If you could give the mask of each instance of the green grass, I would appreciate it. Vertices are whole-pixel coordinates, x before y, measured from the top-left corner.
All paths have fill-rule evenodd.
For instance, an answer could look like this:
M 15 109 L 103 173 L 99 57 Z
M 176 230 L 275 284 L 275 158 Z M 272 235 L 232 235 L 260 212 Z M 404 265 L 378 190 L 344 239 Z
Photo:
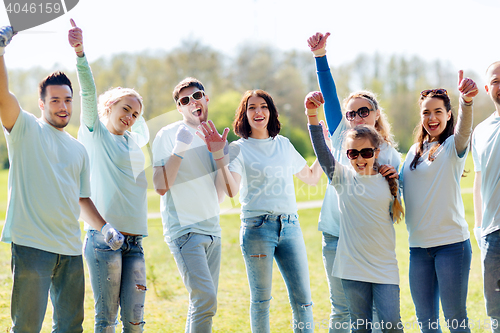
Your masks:
M 149 235 L 144 242 L 148 279 L 148 289 L 145 310 L 146 330 L 150 332 L 180 332 L 184 330 L 188 301 L 188 297 L 173 258 L 163 240 L 161 220 L 152 218 L 149 222 Z M 218 309 L 213 328 L 213 332 L 249 332 L 249 291 L 244 264 L 239 245 L 239 215 L 221 215 L 222 237 L 222 257 L 218 301 Z M 321 254 L 321 233 L 316 229 L 320 208 L 299 211 L 301 225 L 307 247 L 315 318 L 317 332 L 325 332 L 330 310 L 328 290 Z M 410 323 L 416 320 L 408 283 L 408 235 L 404 223 L 396 224 L 397 250 L 401 281 L 401 315 L 404 323 Z M 271 303 L 271 332 L 290 332 L 291 311 L 283 281 L 275 264 L 273 279 L 273 299 Z M 488 319 L 485 314 L 479 252 L 475 240 L 471 239 L 473 250 L 473 258 L 469 281 L 468 308 L 469 320 L 476 322 Z M 10 293 L 11 287 L 10 262 L 10 245 L 1 242 L 0 247 L 0 332 L 6 332 L 10 326 Z M 473 167 L 469 156 L 466 168 L 471 171 L 462 180 L 463 196 L 466 216 L 471 232 L 473 225 L 473 210 L 471 189 L 473 180 Z M 84 331 L 89 333 L 93 328 L 93 299 L 87 272 Z M 298 201 L 322 199 L 324 192 L 324 184 L 316 188 L 300 184 L 297 195 Z M 6 172 L 0 172 L 0 208 L 5 206 L 6 196 Z M 159 212 L 159 197 L 151 191 L 149 195 L 149 212 Z M 51 320 L 51 306 L 49 305 L 42 332 L 50 332 Z M 472 332 L 486 332 L 490 330 L 474 328 Z M 224 205 L 231 207 L 230 200 L 226 198 Z M 419 332 L 415 329 L 406 329 L 406 332 Z

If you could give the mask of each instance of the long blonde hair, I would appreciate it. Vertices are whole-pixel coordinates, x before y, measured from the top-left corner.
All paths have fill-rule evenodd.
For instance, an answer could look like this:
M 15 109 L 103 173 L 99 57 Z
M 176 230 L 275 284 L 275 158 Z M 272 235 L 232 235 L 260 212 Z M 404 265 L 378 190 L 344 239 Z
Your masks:
M 375 95 L 373 92 L 365 90 L 350 93 L 348 97 L 344 99 L 343 104 L 345 110 L 348 103 L 351 99 L 360 98 L 365 99 L 371 106 L 374 111 L 378 110 L 380 115 L 376 121 L 374 126 L 377 131 L 382 137 L 384 141 L 392 147 L 397 148 L 397 144 L 394 139 L 394 136 L 391 132 L 391 126 L 387 119 L 386 115 L 382 107 L 380 107 Z

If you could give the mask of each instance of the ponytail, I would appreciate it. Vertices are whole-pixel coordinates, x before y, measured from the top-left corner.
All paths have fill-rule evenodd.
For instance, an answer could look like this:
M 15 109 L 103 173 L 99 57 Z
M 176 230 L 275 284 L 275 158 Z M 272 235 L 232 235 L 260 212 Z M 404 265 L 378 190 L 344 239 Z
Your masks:
M 391 178 L 388 176 L 385 177 L 389 185 L 390 192 L 394 199 L 392 204 L 391 211 L 391 217 L 394 223 L 399 223 L 404 216 L 404 210 L 401 203 L 399 199 L 398 190 L 399 190 L 398 183 L 395 178 Z M 378 170 L 379 166 L 380 166 L 378 162 L 375 162 L 374 167 L 374 169 Z

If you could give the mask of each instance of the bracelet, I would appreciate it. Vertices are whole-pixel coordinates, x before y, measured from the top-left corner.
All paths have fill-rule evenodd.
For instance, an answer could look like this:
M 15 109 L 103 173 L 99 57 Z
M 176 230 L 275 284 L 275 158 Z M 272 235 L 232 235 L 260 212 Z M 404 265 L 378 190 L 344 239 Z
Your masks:
M 183 156 L 180 155 L 176 153 L 173 153 L 173 155 L 174 155 L 182 159 L 183 159 Z
M 317 108 L 315 109 L 306 109 L 306 114 L 309 116 L 316 116 L 318 113 Z

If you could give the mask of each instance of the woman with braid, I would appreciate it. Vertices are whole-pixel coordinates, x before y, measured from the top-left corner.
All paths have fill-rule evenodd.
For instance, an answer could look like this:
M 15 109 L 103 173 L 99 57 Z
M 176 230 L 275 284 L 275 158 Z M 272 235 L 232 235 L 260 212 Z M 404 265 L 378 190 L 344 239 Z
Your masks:
M 403 217 L 403 210 L 398 197 L 398 184 L 394 178 L 382 176 L 378 171 L 379 167 L 377 160 L 380 154 L 380 148 L 385 142 L 383 138 L 373 126 L 359 125 L 347 131 L 344 136 L 345 155 L 349 161 L 349 165 L 341 164 L 330 151 L 326 145 L 322 127 L 318 121 L 316 107 L 324 102 L 319 91 L 306 96 L 306 112 L 308 116 L 310 134 L 316 155 L 332 186 L 335 188 L 338 199 L 340 214 L 340 226 L 336 257 L 333 267 L 333 275 L 340 280 L 345 294 L 353 331 L 371 331 L 373 306 L 377 310 L 382 332 L 404 332 L 400 317 L 399 286 L 399 273 L 395 249 L 395 237 L 394 222 L 398 222 Z M 332 145 L 338 144 L 332 141 Z
M 388 164 L 398 169 L 402 159 L 396 148 L 390 125 L 374 94 L 368 91 L 360 91 L 351 93 L 344 101 L 345 114 L 342 112 L 334 81 L 327 60 L 325 47 L 329 32 L 325 35 L 318 33 L 308 39 L 309 46 L 315 57 L 319 84 L 324 101 L 324 109 L 328 130 L 332 145 L 332 153 L 337 161 L 345 165 L 350 165 L 344 150 L 345 133 L 349 129 L 361 124 L 373 126 L 383 138 L 380 148 L 378 160 L 381 165 Z M 334 187 L 328 185 L 319 218 L 318 228 L 323 234 L 322 246 L 323 260 L 328 281 L 330 293 L 331 311 L 329 329 L 329 333 L 349 333 L 349 313 L 341 281 L 331 274 L 337 255 L 337 245 L 339 241 L 340 220 L 339 199 Z
M 88 267 L 95 303 L 95 332 L 115 332 L 119 306 L 124 332 L 143 332 L 144 321 L 143 316 L 146 287 L 146 270 L 142 240 L 147 234 L 147 182 L 144 170 L 145 157 L 140 147 L 148 142 L 149 133 L 141 115 L 143 111 L 142 98 L 135 90 L 120 87 L 109 90 L 100 96 L 98 105 L 95 85 L 91 70 L 84 54 L 82 32 L 71 19 L 73 28 L 69 31 L 69 41 L 77 55 L 77 71 L 82 97 L 81 121 L 78 138 L 87 149 L 90 160 L 92 198 L 98 211 L 124 236 L 123 246 L 111 249 L 105 242 L 104 235 L 85 224 L 87 233 L 84 245 L 84 252 Z M 135 130 L 138 125 L 140 130 Z
M 459 70 L 458 87 L 460 94 L 460 105 L 457 125 L 455 126 L 450 99 L 445 89 L 422 90 L 419 100 L 421 121 L 417 126 L 416 143 L 410 148 L 400 174 L 406 210 L 406 223 L 409 234 L 410 257 L 409 280 L 411 293 L 415 306 L 417 319 L 423 332 L 441 332 L 439 321 L 439 302 L 440 298 L 448 329 L 452 332 L 469 332 L 466 304 L 468 281 L 472 255 L 468 227 L 465 217 L 460 188 L 460 180 L 463 174 L 472 130 L 472 101 L 478 92 L 475 82 L 468 78 L 463 79 L 463 72 Z

